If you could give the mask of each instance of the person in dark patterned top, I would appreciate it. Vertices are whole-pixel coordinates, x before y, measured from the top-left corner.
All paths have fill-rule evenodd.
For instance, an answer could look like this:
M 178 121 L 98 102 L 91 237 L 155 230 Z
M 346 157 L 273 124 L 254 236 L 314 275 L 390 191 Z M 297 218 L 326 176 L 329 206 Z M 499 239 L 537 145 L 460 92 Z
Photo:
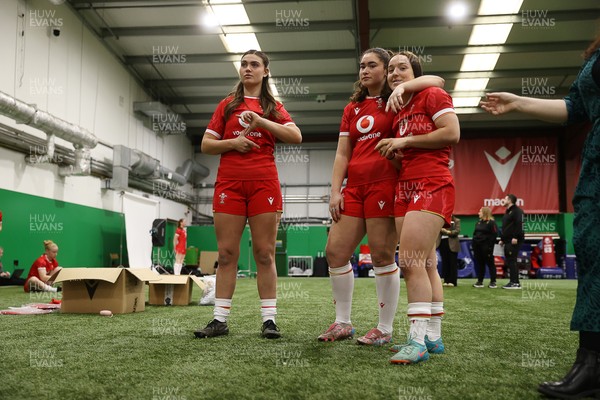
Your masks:
M 557 398 L 579 398 L 600 394 L 600 258 L 597 254 L 600 247 L 600 158 L 600 34 L 584 53 L 585 61 L 567 96 L 563 99 L 540 99 L 523 97 L 508 93 L 490 93 L 481 104 L 483 109 L 494 115 L 498 115 L 513 111 L 525 113 L 548 122 L 572 124 L 587 121 L 592 122 L 592 127 L 583 146 L 581 170 L 573 201 L 575 211 L 573 241 L 578 264 L 578 283 L 576 303 L 571 322 L 571 330 L 579 331 L 579 347 L 574 365 L 562 380 L 555 382 L 543 382 L 537 389 L 545 395 Z

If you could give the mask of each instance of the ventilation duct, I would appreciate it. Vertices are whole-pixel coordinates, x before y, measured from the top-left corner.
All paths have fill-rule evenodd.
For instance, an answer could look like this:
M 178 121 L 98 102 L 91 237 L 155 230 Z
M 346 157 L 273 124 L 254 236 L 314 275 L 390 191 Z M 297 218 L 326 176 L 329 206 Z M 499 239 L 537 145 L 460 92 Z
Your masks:
M 42 160 L 46 159 L 47 155 L 43 154 L 40 156 L 31 154 L 33 148 L 43 148 L 46 142 L 41 138 L 0 123 L 0 146 L 7 148 L 26 155 L 25 159 L 32 163 L 38 163 Z M 129 180 L 129 186 L 148 193 L 158 194 L 177 202 L 188 205 L 197 203 L 197 197 L 172 187 L 168 181 L 158 180 L 149 181 L 143 178 L 139 178 L 132 176 Z M 94 160 L 91 164 L 91 171 L 89 175 L 104 179 L 107 184 L 112 176 L 112 161 L 111 163 L 100 160 Z M 73 166 L 70 165 L 75 163 L 76 155 L 74 151 L 60 145 L 56 145 L 53 155 L 55 160 L 60 160 L 60 165 L 67 165 L 66 171 Z M 162 192 L 157 191 L 157 188 L 162 189 Z M 109 189 L 110 185 L 104 186 Z
M 111 185 L 113 189 L 125 189 L 129 186 L 128 182 L 130 173 L 135 176 L 152 180 L 157 180 L 161 179 L 176 183 L 183 186 L 187 181 L 188 177 L 160 165 L 159 161 L 140 151 L 120 145 L 115 145 L 113 151 L 113 181 Z
M 159 102 L 133 102 L 133 110 L 143 114 L 150 118 L 151 124 L 151 128 L 154 132 L 167 135 L 184 134 L 186 133 L 186 125 L 179 114 L 175 113 L 167 106 Z
M 81 127 L 58 118 L 48 113 L 14 98 L 0 91 L 0 114 L 4 115 L 13 119 L 17 122 L 31 126 L 44 132 L 48 135 L 48 139 L 46 153 L 49 159 L 53 157 L 55 148 L 54 141 L 56 136 L 73 144 L 75 149 L 75 164 L 66 169 L 62 169 L 58 172 L 63 176 L 72 174 L 89 175 L 90 171 L 90 149 L 95 147 L 99 140 L 90 132 Z
M 187 159 L 182 166 L 176 168 L 176 172 L 180 174 L 186 178 L 186 181 L 189 181 L 192 173 L 199 178 L 206 178 L 210 174 L 210 170 L 205 166 L 196 162 L 191 159 Z

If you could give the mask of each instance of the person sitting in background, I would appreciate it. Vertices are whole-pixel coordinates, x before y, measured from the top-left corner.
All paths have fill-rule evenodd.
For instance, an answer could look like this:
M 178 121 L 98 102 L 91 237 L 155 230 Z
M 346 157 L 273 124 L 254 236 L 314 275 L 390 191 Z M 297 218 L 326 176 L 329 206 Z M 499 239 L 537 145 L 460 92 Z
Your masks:
M 490 278 L 489 288 L 497 288 L 496 281 L 496 269 L 494 261 L 493 251 L 498 233 L 498 229 L 489 207 L 482 207 L 479 211 L 479 220 L 476 225 L 473 235 L 472 245 L 477 273 L 477 282 L 472 286 L 476 288 L 483 288 L 483 282 L 485 274 L 486 263 L 489 270 Z
M 0 279 L 10 279 L 11 275 L 10 272 L 4 271 L 3 270 L 2 259 L 4 250 L 1 246 L 0 248 Z
M 22 286 L 25 282 L 25 280 L 19 277 L 20 273 L 16 275 L 8 271 L 3 270 L 2 260 L 4 249 L 0 246 L 0 286 Z
M 458 256 L 458 252 L 460 251 L 460 241 L 458 236 L 460 232 L 460 220 L 453 215 L 452 215 L 449 229 L 443 228 L 440 230 L 441 237 L 438 245 L 442 262 L 442 277 L 444 280 L 443 286 L 448 286 L 452 287 L 457 286 Z
M 55 277 L 62 268 L 58 266 L 56 258 L 58 251 L 58 246 L 52 240 L 45 240 L 44 243 L 45 253 L 35 260 L 31 267 L 24 285 L 24 292 L 37 291 L 57 292 L 59 290 L 51 285 Z

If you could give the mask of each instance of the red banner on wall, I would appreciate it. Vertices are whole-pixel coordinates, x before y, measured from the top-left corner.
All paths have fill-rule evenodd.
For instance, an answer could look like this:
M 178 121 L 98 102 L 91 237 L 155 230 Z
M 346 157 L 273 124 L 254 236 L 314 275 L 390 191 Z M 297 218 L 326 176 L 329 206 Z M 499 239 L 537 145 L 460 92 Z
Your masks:
M 505 209 L 499 203 L 507 194 L 512 193 L 518 197 L 518 205 L 527 213 L 559 213 L 557 143 L 555 138 L 508 138 L 506 139 L 471 139 L 461 140 L 453 149 L 453 165 L 451 169 L 455 178 L 456 191 L 455 214 L 463 215 L 476 214 L 482 206 L 489 206 L 494 214 L 504 213 Z

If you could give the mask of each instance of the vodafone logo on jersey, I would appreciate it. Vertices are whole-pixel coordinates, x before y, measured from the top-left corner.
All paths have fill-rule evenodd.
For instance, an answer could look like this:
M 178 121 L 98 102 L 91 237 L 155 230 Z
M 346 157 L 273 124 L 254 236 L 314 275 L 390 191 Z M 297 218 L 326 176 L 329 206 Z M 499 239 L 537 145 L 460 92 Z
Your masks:
M 261 132 L 256 131 L 253 131 L 246 133 L 245 136 L 250 137 L 262 137 L 262 136 Z M 241 119 L 241 113 L 238 117 L 238 123 L 245 129 L 249 128 L 249 124 Z M 231 133 L 235 136 L 239 136 L 242 132 L 241 130 L 236 130 Z
M 358 119 L 356 123 L 356 127 L 359 132 L 363 134 L 362 136 L 357 139 L 358 142 L 370 139 L 373 139 L 381 137 L 381 132 L 369 133 L 374 125 L 374 117 L 370 115 L 365 115 Z
M 359 132 L 364 134 L 370 132 L 374 124 L 374 120 L 373 116 L 369 115 L 367 115 L 359 118 L 356 124 L 356 127 Z
M 241 116 L 242 115 L 238 116 L 238 121 L 240 125 L 244 128 L 248 128 L 249 126 L 249 124 L 242 120 Z

